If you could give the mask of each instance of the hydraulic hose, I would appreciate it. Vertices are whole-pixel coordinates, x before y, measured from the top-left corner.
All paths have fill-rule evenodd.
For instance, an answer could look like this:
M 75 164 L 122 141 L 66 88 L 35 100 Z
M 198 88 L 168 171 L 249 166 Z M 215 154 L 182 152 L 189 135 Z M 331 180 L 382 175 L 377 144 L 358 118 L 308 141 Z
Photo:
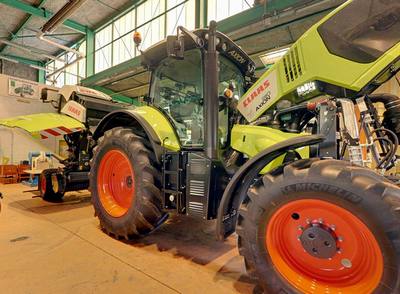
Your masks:
M 383 126 L 388 129 L 392 131 L 396 134 L 399 139 L 400 137 L 400 99 L 398 96 L 390 94 L 373 94 L 368 96 L 371 102 L 375 103 L 380 102 L 384 104 L 386 110 L 383 115 Z

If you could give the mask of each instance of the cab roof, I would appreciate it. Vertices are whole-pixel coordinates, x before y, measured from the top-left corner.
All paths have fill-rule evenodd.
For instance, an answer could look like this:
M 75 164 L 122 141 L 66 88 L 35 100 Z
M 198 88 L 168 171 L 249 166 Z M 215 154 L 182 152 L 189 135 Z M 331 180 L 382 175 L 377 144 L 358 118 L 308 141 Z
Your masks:
M 249 56 L 234 42 L 227 36 L 220 32 L 217 32 L 216 35 L 219 40 L 217 47 L 218 52 L 233 62 L 240 69 L 243 74 L 250 76 L 254 74 L 255 68 L 255 64 Z M 166 39 L 159 42 L 145 50 L 141 56 L 142 65 L 151 69 L 157 67 L 161 61 L 168 57 L 167 52 Z M 198 29 L 192 32 L 204 40 L 206 49 L 207 44 L 206 35 L 209 31 L 206 29 Z M 185 36 L 185 51 L 196 48 L 195 44 L 189 37 Z

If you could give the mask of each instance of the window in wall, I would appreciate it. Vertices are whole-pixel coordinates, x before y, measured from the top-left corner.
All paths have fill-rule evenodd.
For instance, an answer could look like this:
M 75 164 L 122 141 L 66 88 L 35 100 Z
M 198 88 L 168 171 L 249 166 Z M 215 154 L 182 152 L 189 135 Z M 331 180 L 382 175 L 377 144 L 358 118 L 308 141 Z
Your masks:
M 112 44 L 111 44 L 95 52 L 95 72 L 97 73 L 106 69 L 112 66 Z
M 95 50 L 97 50 L 109 44 L 112 40 L 112 26 L 111 24 L 109 25 L 100 31 L 96 33 L 95 38 Z
M 227 0 L 208 0 L 208 21 L 214 20 L 219 21 L 226 18 L 236 14 L 244 10 L 251 8 L 250 0 L 237 0 L 233 1 Z
M 74 63 L 67 67 L 65 71 L 65 84 L 68 85 L 74 85 L 78 83 L 78 75 L 77 77 L 78 71 L 78 63 Z M 73 63 L 77 58 L 77 57 L 74 53 L 68 52 L 66 55 L 66 62 L 69 63 Z
M 132 35 L 130 34 L 129 34 L 113 42 L 113 65 L 116 65 L 133 58 L 134 56 L 135 58 L 135 47 Z
M 79 83 L 81 79 L 86 78 L 86 57 L 82 59 L 78 62 L 78 83 Z M 86 54 L 86 41 L 83 41 L 79 47 L 78 51 L 84 54 Z
M 112 24 L 99 31 L 95 36 L 95 71 L 96 73 L 106 69 L 112 66 L 112 43 L 111 45 L 112 39 Z
M 148 0 L 133 10 L 127 13 L 97 33 L 95 37 L 96 42 L 95 51 L 95 72 L 97 73 L 110 67 L 121 63 L 133 58 L 139 54 L 136 50 L 133 38 L 133 33 L 135 30 L 141 33 L 142 39 L 141 50 L 145 50 L 152 45 L 162 40 L 168 35 L 176 33 L 177 26 L 182 25 L 189 29 L 195 29 L 195 14 L 196 0 Z M 166 9 L 171 11 L 166 12 Z
M 114 33 L 113 34 L 114 39 L 113 48 L 113 66 L 123 62 L 135 57 L 135 47 L 132 35 L 130 31 L 134 30 L 135 26 L 135 9 L 114 22 L 113 29 Z
M 195 0 L 191 0 L 185 3 L 181 0 L 167 0 L 167 10 L 173 9 L 166 14 L 166 27 L 167 31 L 166 34 L 169 35 L 176 34 L 176 30 L 178 26 L 183 26 L 188 29 L 191 30 L 195 29 Z M 177 8 L 172 9 L 174 6 Z M 182 4 L 177 7 L 176 6 Z
M 52 76 L 52 78 L 55 82 L 55 86 L 60 87 L 61 87 L 65 85 L 65 71 L 64 71 L 57 73 L 58 74 Z M 55 69 L 56 71 L 61 68 L 64 67 L 65 64 L 63 62 L 59 61 L 55 61 Z M 59 59 L 65 60 L 65 54 L 58 57 L 61 58 Z
M 55 69 L 55 62 L 53 61 L 51 62 L 49 62 L 46 66 L 46 68 L 49 70 L 45 73 L 47 74 L 53 72 Z M 52 82 L 53 77 L 49 78 L 51 79 L 46 79 L 46 84 L 49 85 L 53 85 L 53 80 Z
M 141 33 L 143 41 L 142 42 L 141 49 L 143 50 L 163 39 L 165 35 L 164 30 L 165 20 L 165 16 L 156 17 L 163 13 L 165 8 L 165 0 L 148 0 L 137 8 L 137 30 Z M 149 23 L 146 23 L 151 20 L 153 20 Z
M 45 67 L 48 69 L 47 74 L 52 73 L 63 67 L 67 64 L 71 64 L 70 66 L 69 66 L 60 73 L 58 73 L 46 79 L 46 84 L 61 87 L 64 85 L 74 85 L 79 83 L 82 79 L 86 77 L 86 58 L 83 58 L 79 61 L 71 65 L 77 59 L 77 55 L 71 52 L 67 52 L 58 57 L 62 60 L 65 60 L 66 64 L 64 62 L 54 61 L 48 62 Z M 78 44 L 73 48 L 86 55 L 86 41 L 81 42 L 83 43 Z

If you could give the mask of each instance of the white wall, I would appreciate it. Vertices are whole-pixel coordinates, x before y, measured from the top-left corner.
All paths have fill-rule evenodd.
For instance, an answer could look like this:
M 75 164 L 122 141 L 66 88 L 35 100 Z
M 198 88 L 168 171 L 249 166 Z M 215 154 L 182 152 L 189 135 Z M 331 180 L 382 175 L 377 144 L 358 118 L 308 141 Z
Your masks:
M 20 129 L 15 129 L 0 127 L 0 165 L 5 157 L 9 159 L 8 164 L 18 164 L 24 160 L 28 160 L 28 153 L 32 151 L 44 151 L 48 152 L 57 153 L 58 151 L 58 142 L 55 137 L 51 137 L 45 140 L 37 139 L 33 138 L 30 134 Z
M 0 165 L 4 156 L 9 159 L 11 164 L 18 164 L 20 161 L 28 159 L 28 153 L 31 151 L 41 151 L 58 152 L 58 140 L 61 138 L 50 137 L 45 140 L 33 138 L 28 132 L 15 128 L 0 127 Z M 55 110 L 50 104 L 44 103 L 40 100 L 40 93 L 42 88 L 47 86 L 32 82 L 28 82 L 36 85 L 38 90 L 32 98 L 26 98 L 9 95 L 9 77 L 5 75 L 0 75 L 0 119 L 18 116 L 38 113 L 55 112 Z
M 400 86 L 398 82 L 394 76 L 393 78 L 384 84 L 375 91 L 375 93 L 388 93 L 396 95 L 400 97 Z M 399 80 L 400 78 L 400 73 L 396 75 L 398 76 Z

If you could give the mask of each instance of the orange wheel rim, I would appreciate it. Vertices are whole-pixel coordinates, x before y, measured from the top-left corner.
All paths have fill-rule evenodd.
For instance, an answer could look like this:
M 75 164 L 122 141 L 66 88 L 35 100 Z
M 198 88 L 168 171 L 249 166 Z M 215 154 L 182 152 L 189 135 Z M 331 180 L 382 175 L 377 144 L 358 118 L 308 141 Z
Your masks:
M 374 291 L 380 282 L 383 272 L 383 257 L 379 246 L 373 234 L 361 220 L 344 208 L 326 201 L 310 199 L 292 201 L 278 209 L 273 215 L 268 224 L 266 234 L 266 245 L 273 264 L 278 272 L 294 287 L 304 293 L 370 293 Z M 308 234 L 316 231 L 320 242 L 321 247 L 314 247 L 317 243 Z M 330 256 L 321 257 L 328 252 Z
M 45 176 L 42 176 L 40 181 L 40 185 L 42 193 L 43 195 L 46 191 L 46 180 Z
M 97 180 L 99 196 L 102 205 L 106 212 L 113 217 L 120 217 L 126 214 L 130 207 L 135 196 L 135 182 L 134 171 L 129 159 L 123 152 L 114 149 L 106 152 L 102 160 L 101 158 Z

